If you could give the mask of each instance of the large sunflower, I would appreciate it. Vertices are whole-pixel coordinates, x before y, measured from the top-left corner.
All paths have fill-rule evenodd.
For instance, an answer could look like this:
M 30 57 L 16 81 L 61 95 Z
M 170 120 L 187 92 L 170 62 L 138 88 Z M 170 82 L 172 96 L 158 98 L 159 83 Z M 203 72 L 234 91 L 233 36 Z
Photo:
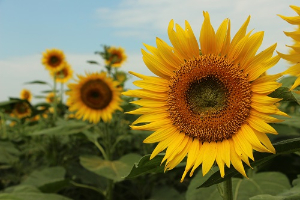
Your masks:
M 63 51 L 56 49 L 50 49 L 52 50 L 47 49 L 46 52 L 43 52 L 42 62 L 45 66 L 50 72 L 56 72 L 61 70 L 65 65 L 65 56 L 63 52 Z
M 109 47 L 107 50 L 108 56 L 105 61 L 105 62 L 107 65 L 111 65 L 113 67 L 119 67 L 126 61 L 127 57 L 123 48 L 119 47 L 118 48 L 114 47 Z
M 65 66 L 60 70 L 55 72 L 53 71 L 50 72 L 53 78 L 55 74 L 56 80 L 56 81 L 61 83 L 65 83 L 71 79 L 73 75 L 73 71 L 71 67 L 68 63 L 65 63 Z
M 20 93 L 20 98 L 23 99 L 30 101 L 31 101 L 32 97 L 32 95 L 30 91 L 26 89 L 23 89 Z
M 13 112 L 12 110 L 12 115 L 17 117 L 18 118 L 23 118 L 31 116 L 32 111 L 30 105 L 26 102 L 19 102 L 15 104 L 14 103 Z
M 300 7 L 295 6 L 291 5 L 293 6 L 289 6 L 298 14 L 298 16 L 290 17 L 279 15 L 280 17 L 289 23 L 293 25 L 297 25 L 297 29 L 295 31 L 291 32 L 284 32 L 286 36 L 291 37 L 295 43 L 291 46 L 286 45 L 291 48 L 291 49 L 288 54 L 283 54 L 278 52 L 279 56 L 293 64 L 289 69 L 284 72 L 286 73 L 298 77 L 294 83 L 291 88 L 291 90 L 295 89 L 299 84 L 300 86 Z
M 221 176 L 224 177 L 224 164 L 229 168 L 231 163 L 242 175 L 246 176 L 242 161 L 250 165 L 248 157 L 253 160 L 253 150 L 264 152 L 275 153 L 275 150 L 265 133 L 277 134 L 276 130 L 270 126 L 268 122 L 278 122 L 279 120 L 269 115 L 286 115 L 273 104 L 281 100 L 266 96 L 280 86 L 277 80 L 282 74 L 260 76 L 279 61 L 279 56 L 272 57 L 276 44 L 255 55 L 263 40 L 263 31 L 251 35 L 251 31 L 246 34 L 246 30 L 250 20 L 250 16 L 231 40 L 229 19 L 225 19 L 215 33 L 211 24 L 208 12 L 204 12 L 204 20 L 200 34 L 200 48 L 188 21 L 185 22 L 185 30 L 176 24 L 176 31 L 173 30 L 174 24 L 172 19 L 169 25 L 168 32 L 172 47 L 157 37 L 156 41 L 157 47 L 145 45 L 150 54 L 142 49 L 143 59 L 148 68 L 159 77 L 147 76 L 132 72 L 130 73 L 142 79 L 133 83 L 143 89 L 130 90 L 122 94 L 142 99 L 132 102 L 142 107 L 128 113 L 142 115 L 133 124 L 132 128 L 138 130 L 150 130 L 155 132 L 145 139 L 145 143 L 158 143 L 150 158 L 151 159 L 163 150 L 167 149 L 162 162 L 166 161 L 164 170 L 170 170 L 177 166 L 187 154 L 187 163 L 181 181 L 182 181 L 189 170 L 191 176 L 201 163 L 203 175 L 207 173 L 215 162 L 219 167 Z M 140 123 L 147 123 L 142 125 L 135 125 Z
M 86 73 L 86 76 L 77 75 L 79 79 L 77 83 L 73 83 L 68 85 L 70 91 L 66 92 L 69 96 L 67 103 L 71 112 L 75 112 L 75 118 L 80 119 L 87 120 L 93 123 L 98 123 L 102 119 L 106 122 L 111 120 L 113 112 L 118 109 L 118 110 L 122 110 L 119 105 L 121 100 L 120 97 L 120 90 L 116 87 L 119 83 L 106 76 L 105 72 L 100 73 Z

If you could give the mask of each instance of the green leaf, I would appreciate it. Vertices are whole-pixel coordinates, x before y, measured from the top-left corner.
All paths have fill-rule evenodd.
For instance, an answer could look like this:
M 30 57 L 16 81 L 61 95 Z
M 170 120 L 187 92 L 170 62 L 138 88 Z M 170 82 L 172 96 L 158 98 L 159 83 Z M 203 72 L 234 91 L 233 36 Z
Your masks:
M 0 107 L 3 107 L 8 106 L 15 103 L 20 102 L 20 100 L 8 100 L 10 101 L 6 101 L 0 102 Z
M 37 187 L 43 191 L 44 192 L 56 192 L 60 189 L 66 185 L 65 176 L 66 170 L 62 167 L 52 167 L 50 168 L 46 168 L 40 171 L 37 170 L 31 173 L 21 184 L 24 185 L 29 185 Z
M 18 149 L 16 149 L 12 143 L 8 141 L 0 141 L 0 163 L 11 164 L 18 161 L 20 153 Z
M 90 60 L 86 62 L 89 62 L 87 63 L 99 65 L 99 63 L 95 61 Z
M 298 178 L 293 181 L 293 187 L 288 190 L 285 191 L 281 193 L 274 195 L 276 196 L 267 194 L 259 195 L 255 196 L 250 198 L 250 200 L 299 200 L 300 198 L 300 177 L 298 174 Z
M 36 81 L 27 82 L 24 84 L 47 84 L 49 83 L 39 80 L 34 80 Z
M 54 194 L 49 194 L 43 193 L 35 187 L 34 186 L 24 185 L 18 185 L 16 186 L 10 187 L 5 190 L 5 193 L 1 193 L 0 196 L 0 200 L 72 200 L 68 198 L 60 195 Z
M 117 160 L 112 161 L 104 160 L 100 157 L 87 155 L 88 156 L 80 156 L 80 161 L 81 165 L 90 171 L 91 171 L 99 175 L 115 181 L 116 182 L 124 180 L 125 175 L 126 175 L 130 172 L 132 165 L 140 159 L 140 155 L 131 153 L 124 156 Z
M 82 121 L 72 120 L 67 121 L 65 120 L 61 120 L 57 121 L 57 126 L 55 127 L 50 128 L 41 130 L 35 132 L 29 133 L 30 136 L 45 135 L 67 135 L 76 134 L 81 132 L 86 129 L 87 129 L 94 125 L 92 125 Z
M 297 78 L 298 77 L 292 76 L 288 76 L 281 78 L 282 79 L 278 82 L 282 83 L 283 88 L 284 87 L 286 87 L 290 88 L 294 83 Z
M 254 174 L 252 178 L 251 176 L 249 179 L 245 178 L 244 179 L 234 178 L 232 180 L 233 196 L 233 200 L 247 200 L 254 195 L 265 194 L 275 195 L 281 192 L 285 191 L 290 188 L 289 180 L 284 174 L 277 172 L 267 172 L 263 173 Z M 217 185 L 213 185 L 207 188 L 196 189 L 196 186 L 202 182 L 204 178 L 202 174 L 200 170 L 197 175 L 193 178 L 186 194 L 186 200 L 199 200 L 205 196 L 207 200 L 223 200 L 218 191 Z
M 139 161 L 138 163 L 133 166 L 130 172 L 125 178 L 127 179 L 131 179 L 144 174 L 151 173 L 163 173 L 164 171 L 164 165 L 161 165 L 161 162 L 164 156 L 163 154 L 160 154 L 150 160 L 150 155 L 143 156 Z
M 253 167 L 258 166 L 262 164 L 279 155 L 291 153 L 295 152 L 300 150 L 300 138 L 295 138 L 297 139 L 290 139 L 279 142 L 273 145 L 276 150 L 277 153 L 275 154 L 266 153 L 254 152 L 254 155 L 255 161 L 251 162 L 251 166 Z M 225 170 L 225 174 L 224 178 L 221 177 L 219 171 L 215 173 L 204 183 L 200 186 L 198 187 L 208 187 L 215 184 L 220 183 L 240 173 L 233 168 L 235 167 L 231 167 L 230 169 L 226 168 Z M 244 166 L 245 169 L 249 169 L 249 166 Z
M 168 186 L 158 186 L 160 187 L 155 187 L 152 192 L 151 199 L 152 200 L 183 200 L 185 199 L 183 194 L 181 194 L 176 190 L 172 187 Z
M 298 102 L 296 103 L 300 104 L 300 95 L 295 93 L 296 92 L 290 91 L 288 87 L 281 87 L 277 89 L 269 95 L 270 97 L 277 98 L 282 98 L 282 101 L 287 101 Z
M 186 194 L 186 200 L 197 200 L 197 199 L 201 200 L 205 195 L 205 200 L 222 200 L 222 199 L 215 185 L 207 188 L 203 188 L 197 189 L 197 188 L 199 185 L 204 183 L 209 177 L 209 175 L 210 175 L 217 171 L 218 169 L 217 167 L 213 167 L 208 173 L 206 176 L 203 176 L 202 173 L 202 169 L 198 170 L 197 174 L 195 175 L 194 176 L 189 185 Z

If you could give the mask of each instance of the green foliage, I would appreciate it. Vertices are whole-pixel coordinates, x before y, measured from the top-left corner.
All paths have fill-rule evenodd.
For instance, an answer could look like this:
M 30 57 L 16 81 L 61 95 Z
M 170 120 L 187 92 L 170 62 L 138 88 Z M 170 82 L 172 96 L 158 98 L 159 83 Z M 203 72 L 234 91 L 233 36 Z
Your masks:
M 112 161 L 107 160 L 103 160 L 102 158 L 94 156 L 81 156 L 80 158 L 80 162 L 82 166 L 91 171 L 101 176 L 105 177 L 114 181 L 114 182 L 118 182 L 124 180 L 125 174 L 126 176 L 129 172 L 132 166 L 136 162 L 140 159 L 140 156 L 136 154 L 129 154 L 122 156 L 120 159 Z
M 251 197 L 250 200 L 296 200 L 300 199 L 300 176 L 297 176 L 299 177 L 292 182 L 293 187 L 289 189 L 282 192 L 275 194 L 277 195 L 271 194 L 263 194 Z
M 233 200 L 247 200 L 251 197 L 262 194 L 275 195 L 285 191 L 290 188 L 289 180 L 284 174 L 277 172 L 267 172 L 263 173 L 252 174 L 254 176 L 247 178 L 240 179 L 240 178 L 232 178 L 233 192 Z M 219 193 L 218 188 L 221 186 L 214 185 L 204 188 L 197 189 L 197 186 L 202 184 L 207 181 L 207 177 L 202 177 L 202 171 L 200 170 L 190 184 L 188 190 L 186 194 L 186 200 L 201 200 L 204 196 L 206 200 L 223 200 Z

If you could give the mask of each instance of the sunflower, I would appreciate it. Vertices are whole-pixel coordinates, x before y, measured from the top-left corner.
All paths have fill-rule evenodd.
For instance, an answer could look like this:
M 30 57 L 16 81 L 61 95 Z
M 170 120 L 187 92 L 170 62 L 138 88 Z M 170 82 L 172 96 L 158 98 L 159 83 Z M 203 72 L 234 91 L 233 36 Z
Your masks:
M 48 95 L 46 97 L 46 102 L 51 103 L 55 102 L 54 101 L 55 94 L 52 92 L 48 93 Z
M 29 104 L 25 102 L 19 102 L 15 104 L 14 103 L 13 112 L 12 110 L 12 115 L 16 117 L 21 119 L 22 118 L 28 117 L 30 116 L 32 112 L 31 108 Z
M 105 62 L 107 65 L 111 65 L 113 67 L 119 67 L 126 61 L 127 57 L 123 48 L 119 47 L 118 48 L 114 47 L 109 47 L 107 50 L 108 56 L 105 60 Z
M 47 48 L 46 52 L 43 53 L 42 62 L 45 66 L 50 72 L 56 72 L 61 70 L 65 65 L 65 56 L 63 52 L 63 51 L 57 49 L 53 49 L 49 50 Z
M 32 97 L 32 95 L 30 91 L 26 89 L 23 89 L 20 94 L 20 98 L 23 99 L 30 101 L 31 101 Z
M 112 118 L 112 113 L 116 110 L 122 110 L 119 105 L 120 101 L 120 90 L 116 87 L 119 83 L 106 76 L 105 72 L 100 73 L 86 73 L 86 76 L 77 75 L 79 79 L 77 83 L 69 84 L 68 86 L 70 90 L 65 93 L 69 96 L 67 103 L 71 112 L 75 112 L 75 117 L 78 119 L 88 120 L 90 122 L 94 123 L 98 123 L 102 118 L 104 122 L 110 121 Z
M 283 54 L 279 52 L 276 52 L 280 55 L 279 56 L 293 64 L 289 69 L 284 72 L 288 74 L 298 77 L 290 89 L 292 90 L 296 88 L 300 83 L 300 7 L 295 6 L 291 5 L 293 6 L 289 6 L 298 14 L 298 16 L 290 17 L 279 15 L 280 17 L 289 23 L 293 25 L 297 25 L 298 26 L 296 30 L 292 32 L 284 32 L 286 36 L 290 37 L 294 40 L 294 45 L 290 46 L 286 45 L 291 48 L 291 49 L 288 54 Z
M 250 165 L 249 158 L 253 161 L 253 149 L 261 152 L 276 153 L 266 133 L 277 134 L 276 130 L 267 123 L 280 121 L 270 115 L 286 115 L 273 104 L 281 100 L 267 96 L 269 94 L 281 85 L 277 80 L 282 74 L 259 76 L 279 61 L 279 56 L 272 57 L 276 44 L 255 55 L 263 40 L 263 31 L 251 35 L 251 31 L 246 34 L 246 30 L 250 19 L 250 15 L 231 41 L 230 30 L 230 19 L 225 19 L 215 33 L 213 29 L 208 12 L 204 12 L 204 20 L 200 34 L 200 48 L 188 21 L 185 22 L 185 30 L 176 24 L 176 31 L 173 30 L 174 24 L 173 19 L 169 24 L 168 33 L 172 46 L 160 39 L 156 40 L 157 47 L 145 45 L 149 53 L 142 49 L 143 59 L 148 68 L 158 76 L 148 76 L 136 73 L 129 72 L 141 79 L 133 83 L 143 89 L 129 90 L 122 94 L 142 99 L 131 102 L 142 107 L 128 113 L 142 115 L 132 124 L 132 129 L 154 131 L 143 143 L 158 143 L 151 155 L 150 160 L 167 148 L 162 164 L 165 161 L 165 170 L 171 170 L 176 166 L 187 156 L 187 163 L 181 181 L 185 178 L 186 174 L 190 171 L 190 177 L 202 163 L 202 172 L 205 176 L 215 162 L 219 166 L 221 177 L 225 176 L 224 165 L 228 167 L 232 164 L 234 168 L 246 177 L 243 162 Z
M 71 67 L 68 63 L 65 63 L 64 67 L 60 70 L 55 72 L 53 71 L 50 72 L 52 76 L 52 77 L 56 76 L 56 81 L 61 83 L 65 83 L 70 79 L 71 79 L 73 75 L 73 71 Z

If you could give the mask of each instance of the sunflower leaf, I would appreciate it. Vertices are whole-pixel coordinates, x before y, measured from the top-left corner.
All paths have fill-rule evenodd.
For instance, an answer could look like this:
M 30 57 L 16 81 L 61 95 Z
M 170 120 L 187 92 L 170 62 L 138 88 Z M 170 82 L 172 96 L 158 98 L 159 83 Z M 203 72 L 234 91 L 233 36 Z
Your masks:
M 163 154 L 160 154 L 150 160 L 150 155 L 143 156 L 139 161 L 139 162 L 135 164 L 130 172 L 125 178 L 127 179 L 131 179 L 144 174 L 151 173 L 163 173 L 164 171 L 164 165 L 161 165 L 161 162 L 164 156 Z
M 114 181 L 117 182 L 124 180 L 124 176 L 129 173 L 131 167 L 136 161 L 140 159 L 140 155 L 132 153 L 123 156 L 118 160 L 111 161 L 109 160 L 103 160 L 101 157 L 89 155 L 84 156 L 80 156 L 80 162 L 83 167 L 92 172 L 103 177 L 105 177 Z
M 232 178 L 232 188 L 234 196 L 232 200 L 247 200 L 252 197 L 258 195 L 264 194 L 269 195 L 276 195 L 287 190 L 291 188 L 289 180 L 285 174 L 278 172 L 264 172 L 255 174 L 248 178 Z M 186 200 L 196 200 L 200 197 L 205 197 L 206 200 L 222 200 L 222 198 L 218 191 L 217 185 L 213 185 L 209 187 L 205 188 L 196 189 L 197 185 L 202 183 L 208 178 L 202 177 L 202 172 L 203 171 L 199 170 L 195 177 L 192 179 L 190 184 L 186 193 Z
M 27 82 L 24 84 L 48 84 L 48 83 L 43 81 L 37 80 L 35 81 Z
M 300 95 L 292 91 L 290 91 L 288 87 L 280 87 L 270 94 L 269 95 L 270 97 L 277 98 L 282 98 L 282 101 L 288 101 L 297 102 L 300 106 Z
M 276 150 L 277 154 L 262 153 L 258 152 L 254 152 L 254 155 L 255 161 L 251 162 L 251 166 L 253 167 L 258 166 L 266 162 L 279 155 L 292 153 L 298 151 L 300 151 L 300 138 L 296 138 L 294 139 L 290 139 L 286 140 L 276 143 L 273 145 Z M 230 169 L 226 168 L 225 170 L 225 174 L 224 178 L 221 177 L 219 171 L 215 172 L 212 176 L 209 177 L 207 181 L 206 181 L 201 185 L 197 188 L 208 187 L 212 185 L 220 183 L 234 176 L 239 174 L 239 172 L 235 170 L 232 166 Z M 244 166 L 246 170 L 247 169 L 249 168 L 248 166 Z
M 90 60 L 86 61 L 91 64 L 101 65 L 98 63 L 98 62 Z

